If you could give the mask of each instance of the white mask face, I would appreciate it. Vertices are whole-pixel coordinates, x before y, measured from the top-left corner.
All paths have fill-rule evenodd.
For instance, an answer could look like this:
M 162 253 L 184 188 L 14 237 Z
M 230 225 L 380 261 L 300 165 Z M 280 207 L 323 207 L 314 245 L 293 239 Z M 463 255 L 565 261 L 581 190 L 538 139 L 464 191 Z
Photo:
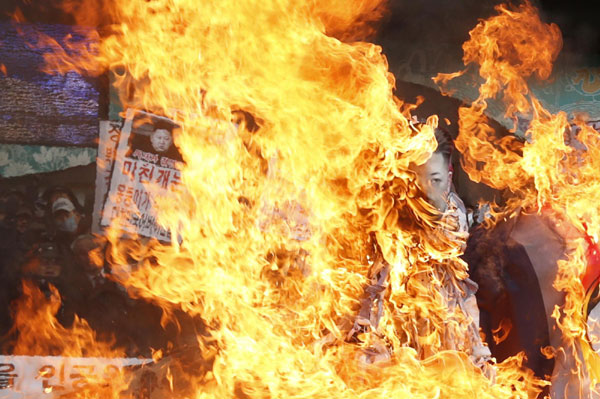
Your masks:
M 65 218 L 57 223 L 57 228 L 61 231 L 70 233 L 74 233 L 77 229 L 78 226 L 76 218 L 74 213 L 72 213 L 66 218 Z
M 429 202 L 437 208 L 440 212 L 444 212 L 447 207 L 447 199 L 450 189 L 452 180 L 448 162 L 441 153 L 434 153 L 431 157 L 425 164 L 415 167 L 414 170 L 417 176 L 417 184 L 426 196 Z

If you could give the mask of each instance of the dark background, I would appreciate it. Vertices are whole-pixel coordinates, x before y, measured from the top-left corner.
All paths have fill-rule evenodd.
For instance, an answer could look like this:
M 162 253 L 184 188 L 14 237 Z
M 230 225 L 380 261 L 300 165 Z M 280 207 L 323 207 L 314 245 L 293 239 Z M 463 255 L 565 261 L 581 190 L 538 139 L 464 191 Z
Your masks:
M 384 20 L 378 37 L 382 40 L 395 36 L 399 34 L 434 28 L 438 19 L 451 17 L 455 22 L 457 32 L 462 32 L 464 42 L 470 29 L 474 26 L 479 18 L 486 18 L 493 14 L 493 6 L 501 2 L 496 0 L 418 0 L 389 0 L 390 12 Z M 586 55 L 596 59 L 600 57 L 600 29 L 599 16 L 595 2 L 580 0 L 532 0 L 532 4 L 540 9 L 544 21 L 557 23 L 563 34 L 565 52 Z M 0 18 L 8 21 L 18 8 L 28 22 L 63 24 L 75 24 L 74 18 L 61 10 L 59 0 L 1 0 L 0 5 Z M 443 36 L 449 32 L 440 32 Z M 98 0 L 99 5 L 104 0 Z

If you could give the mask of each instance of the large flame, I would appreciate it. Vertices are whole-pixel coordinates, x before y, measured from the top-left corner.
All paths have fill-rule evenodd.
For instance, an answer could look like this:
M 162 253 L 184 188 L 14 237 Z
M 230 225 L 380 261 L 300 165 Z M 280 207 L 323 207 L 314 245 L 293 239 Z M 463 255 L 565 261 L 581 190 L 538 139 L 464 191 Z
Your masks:
M 147 240 L 123 241 L 115 228 L 109 233 L 115 270 L 135 258 L 136 264 L 130 276 L 121 280 L 131 293 L 159 303 L 167 316 L 179 308 L 204 322 L 208 332 L 191 340 L 203 362 L 179 365 L 180 373 L 166 373 L 175 397 L 321 398 L 366 397 L 535 397 L 544 383 L 522 368 L 520 355 L 498 365 L 495 384 L 486 378 L 461 349 L 446 346 L 448 334 L 460 341 L 465 334 L 465 315 L 450 312 L 438 290 L 444 279 L 454 282 L 466 277 L 466 266 L 457 258 L 461 250 L 440 232 L 437 216 L 418 191 L 408 166 L 424 162 L 435 148 L 433 115 L 418 133 L 408 127 L 413 104 L 404 104 L 392 95 L 394 81 L 380 47 L 364 41 L 383 12 L 382 1 L 258 1 L 131 0 L 104 2 L 100 19 L 108 23 L 97 36 L 97 47 L 82 49 L 77 41 L 47 57 L 48 70 L 100 73 L 108 69 L 117 73 L 115 83 L 124 105 L 172 117 L 184 126 L 175 138 L 186 164 L 182 172 L 183 190 L 157 200 L 160 221 L 183 239 L 168 246 Z M 477 25 L 465 47 L 465 63 L 477 63 L 486 82 L 472 107 L 461 109 L 461 133 L 457 143 L 471 177 L 514 192 L 529 205 L 550 203 L 575 222 L 589 216 L 590 231 L 597 232 L 598 222 L 587 208 L 596 191 L 591 173 L 597 166 L 585 161 L 574 175 L 571 163 L 594 158 L 595 136 L 583 126 L 578 138 L 591 151 L 575 155 L 564 143 L 565 114 L 550 115 L 531 97 L 524 79 L 533 74 L 545 79 L 560 46 L 557 28 L 542 24 L 530 5 L 514 10 L 499 8 L 499 16 Z M 354 343 L 347 340 L 372 266 L 384 261 L 391 265 L 388 291 L 379 327 L 359 335 Z M 484 118 L 486 100 L 503 90 L 508 115 L 534 110 L 528 143 L 493 138 Z M 570 297 L 561 325 L 574 340 L 584 333 L 578 316 L 579 296 Z M 568 262 L 558 288 L 580 293 L 573 282 L 583 263 Z M 379 347 L 390 356 L 373 366 L 364 358 Z M 91 9 L 70 2 L 68 7 L 82 19 Z M 537 47 L 549 49 L 542 58 Z M 481 170 L 476 161 L 489 160 Z M 82 56 L 73 59 L 72 49 Z
M 74 385 L 78 385 L 78 396 L 84 398 L 118 398 L 128 389 L 132 378 L 124 372 L 121 358 L 125 356 L 125 351 L 117 346 L 111 337 L 100 337 L 92 330 L 87 322 L 76 315 L 68 327 L 63 326 L 57 319 L 57 314 L 61 308 L 61 299 L 56 288 L 50 286 L 47 295 L 29 280 L 23 280 L 23 294 L 15 304 L 14 315 L 14 324 L 9 334 L 14 337 L 9 347 L 4 347 L 2 351 L 10 351 L 13 355 L 30 356 L 43 356 L 46 360 L 50 356 L 62 356 L 74 358 L 91 358 L 83 365 L 77 365 L 65 374 L 65 365 L 57 367 L 47 360 L 45 365 L 40 368 L 35 378 L 43 381 L 44 393 L 49 394 L 56 390 L 60 393 L 64 388 L 65 378 L 74 378 L 78 380 Z
M 553 220 L 555 228 L 565 241 L 567 259 L 559 261 L 559 271 L 553 287 L 566 294 L 564 306 L 555 308 L 552 316 L 562 331 L 562 350 L 573 363 L 570 367 L 585 392 L 590 378 L 593 387 L 599 382 L 597 356 L 593 354 L 586 337 L 584 315 L 585 293 L 580 279 L 586 269 L 586 254 L 598 239 L 598 203 L 599 197 L 597 173 L 599 159 L 597 154 L 598 132 L 585 124 L 585 115 L 576 115 L 576 120 L 570 120 L 564 111 L 553 114 L 545 109 L 530 90 L 527 82 L 529 78 L 547 79 L 551 73 L 552 65 L 562 45 L 560 33 L 556 25 L 542 23 L 534 7 L 527 3 L 513 9 L 505 6 L 496 7 L 500 15 L 481 22 L 470 33 L 471 39 L 464 44 L 464 63 L 476 65 L 485 82 L 480 88 L 479 97 L 471 106 L 460 108 L 460 130 L 457 146 L 464 156 L 464 166 L 471 179 L 485 182 L 493 187 L 509 192 L 506 213 L 510 214 L 521 208 L 525 212 L 540 213 Z M 531 120 L 521 140 L 513 136 L 497 138 L 485 115 L 489 99 L 500 97 L 506 106 L 505 116 L 514 119 L 516 128 L 519 116 Z M 464 72 L 438 76 L 436 81 L 444 83 Z

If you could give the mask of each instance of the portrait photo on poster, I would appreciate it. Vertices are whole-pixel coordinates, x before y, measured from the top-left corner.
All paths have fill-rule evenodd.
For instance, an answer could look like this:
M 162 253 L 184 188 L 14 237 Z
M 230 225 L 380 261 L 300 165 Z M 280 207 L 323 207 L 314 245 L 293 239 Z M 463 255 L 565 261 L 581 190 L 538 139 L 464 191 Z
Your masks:
M 177 162 L 183 162 L 182 157 L 174 142 L 174 137 L 181 127 L 173 121 L 169 119 L 141 111 L 137 111 L 134 115 L 128 142 L 129 150 L 126 156 L 140 161 L 149 162 L 159 166 L 175 169 L 181 169 L 177 166 Z

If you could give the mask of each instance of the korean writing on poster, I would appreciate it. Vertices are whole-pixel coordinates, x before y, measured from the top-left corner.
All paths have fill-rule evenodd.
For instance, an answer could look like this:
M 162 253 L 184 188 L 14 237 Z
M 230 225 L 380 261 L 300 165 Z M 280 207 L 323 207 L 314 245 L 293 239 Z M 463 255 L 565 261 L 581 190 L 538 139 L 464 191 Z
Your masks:
M 74 358 L 55 356 L 22 356 L 0 355 L 0 397 L 10 399 L 18 399 L 32 397 L 60 397 L 88 388 L 94 384 L 101 384 L 105 385 L 117 380 L 129 368 L 149 363 L 152 359 L 122 358 Z
M 101 233 L 102 229 L 100 225 L 100 217 L 105 198 L 109 188 L 112 169 L 116 154 L 116 150 L 120 135 L 121 127 L 121 122 L 113 121 L 101 121 L 99 128 L 99 138 L 98 153 L 96 161 L 96 170 L 95 193 L 94 207 L 92 225 L 92 233 Z
M 158 239 L 162 241 L 171 242 L 171 232 L 157 222 L 157 214 L 156 197 L 180 191 L 182 158 L 173 142 L 173 136 L 180 127 L 171 120 L 141 111 L 129 110 L 119 138 L 114 165 L 111 175 L 109 188 L 104 204 L 100 226 L 115 225 L 124 231 Z

